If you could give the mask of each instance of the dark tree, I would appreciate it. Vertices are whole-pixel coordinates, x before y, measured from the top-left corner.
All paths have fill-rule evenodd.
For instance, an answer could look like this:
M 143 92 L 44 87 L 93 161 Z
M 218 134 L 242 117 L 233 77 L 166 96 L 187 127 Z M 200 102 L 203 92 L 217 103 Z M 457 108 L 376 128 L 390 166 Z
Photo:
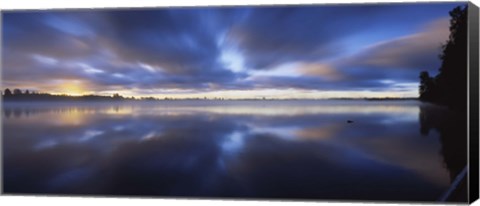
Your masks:
M 467 11 L 466 7 L 462 8 L 458 7 L 450 12 L 451 19 L 450 22 L 450 31 L 451 33 L 447 42 L 443 47 L 443 52 L 441 56 L 442 64 L 439 70 L 440 72 L 436 78 L 439 84 L 440 88 L 444 93 L 441 103 L 455 109 L 459 109 L 466 108 L 467 92 Z
M 425 101 L 434 101 L 435 95 L 435 89 L 436 91 L 434 79 L 431 77 L 427 71 L 423 71 L 422 73 L 421 71 L 419 78 L 420 78 L 419 95 L 420 100 Z
M 123 98 L 120 94 L 116 93 L 114 94 L 113 94 L 112 98 L 115 99 L 123 99 Z
M 13 94 L 16 95 L 21 95 L 22 93 L 22 91 L 21 90 L 16 88 L 15 90 L 14 88 Z
M 5 88 L 4 95 L 5 96 L 12 96 L 12 94 L 11 90 L 7 88 L 6 90 Z
M 467 123 L 466 113 L 467 109 L 467 49 L 467 6 L 463 7 L 457 7 L 450 11 L 450 35 L 448 41 L 442 46 L 442 52 L 439 56 L 442 61 L 438 74 L 433 78 L 426 72 L 420 72 L 420 85 L 419 90 L 420 96 L 420 100 L 427 101 L 442 105 L 448 106 L 451 110 L 439 110 L 432 107 L 421 107 L 420 115 L 421 133 L 427 136 L 430 129 L 436 129 L 440 134 L 440 140 L 442 144 L 441 152 L 444 157 L 444 161 L 450 172 L 452 183 L 467 164 Z M 467 200 L 467 188 L 466 179 L 464 178 L 448 198 L 449 201 L 463 201 Z
M 457 7 L 448 13 L 451 15 L 450 24 L 450 33 L 449 38 L 446 43 L 442 46 L 442 52 L 439 56 L 442 62 L 438 75 L 435 76 L 432 82 L 434 85 L 434 90 L 429 90 L 425 93 L 426 86 L 424 81 L 428 80 L 427 79 L 424 72 L 420 74 L 421 81 L 420 90 L 420 99 L 444 105 L 456 110 L 465 110 L 467 106 L 467 54 L 467 7 Z M 431 95 L 431 98 L 422 98 L 422 94 L 427 96 Z

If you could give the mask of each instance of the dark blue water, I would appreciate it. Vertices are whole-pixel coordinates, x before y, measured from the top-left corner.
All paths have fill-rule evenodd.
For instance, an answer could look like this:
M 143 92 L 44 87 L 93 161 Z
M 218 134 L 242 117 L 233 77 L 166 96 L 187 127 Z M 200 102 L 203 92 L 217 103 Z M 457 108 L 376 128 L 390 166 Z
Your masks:
M 436 201 L 448 188 L 452 178 L 446 163 L 439 132 L 433 129 L 422 134 L 421 118 L 425 115 L 425 108 L 432 107 L 413 101 L 238 101 L 171 101 L 156 103 L 29 103 L 5 103 L 3 110 L 3 143 L 4 193 L 13 193 L 99 195 L 115 195 L 213 197 L 304 199 L 333 199 Z M 441 108 L 427 110 L 435 112 L 442 119 Z

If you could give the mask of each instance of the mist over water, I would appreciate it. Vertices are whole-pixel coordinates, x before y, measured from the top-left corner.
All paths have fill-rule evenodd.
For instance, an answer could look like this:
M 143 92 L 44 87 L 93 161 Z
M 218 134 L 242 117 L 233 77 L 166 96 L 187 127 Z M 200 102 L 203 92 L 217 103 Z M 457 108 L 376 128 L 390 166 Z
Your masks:
M 452 175 L 445 165 L 439 131 L 435 130 L 421 134 L 420 113 L 433 106 L 413 101 L 286 101 L 273 101 L 173 101 L 122 103 L 4 103 L 2 118 L 3 122 L 4 192 L 9 193 L 104 195 L 175 196 L 206 197 L 336 199 L 435 201 L 449 188 Z M 437 119 L 442 117 L 442 113 L 438 113 Z

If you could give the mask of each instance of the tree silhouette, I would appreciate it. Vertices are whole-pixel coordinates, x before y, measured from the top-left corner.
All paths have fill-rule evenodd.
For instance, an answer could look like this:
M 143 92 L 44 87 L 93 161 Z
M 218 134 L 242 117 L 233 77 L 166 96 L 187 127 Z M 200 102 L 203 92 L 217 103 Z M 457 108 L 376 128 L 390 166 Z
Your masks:
M 466 116 L 467 106 L 467 46 L 467 6 L 455 8 L 449 12 L 451 17 L 450 22 L 450 33 L 449 38 L 446 43 L 442 46 L 442 52 L 439 56 L 442 61 L 438 74 L 433 78 L 425 71 L 420 73 L 419 100 L 431 102 L 442 105 L 448 106 L 451 110 L 439 111 L 434 111 L 432 107 L 421 107 L 420 115 L 421 133 L 427 135 L 429 130 L 432 128 L 436 129 L 440 134 L 440 139 L 442 146 L 441 152 L 444 158 L 445 163 L 450 172 L 452 182 L 467 164 L 467 125 L 468 125 Z M 464 178 L 456 190 L 448 197 L 450 201 L 455 201 L 459 200 L 464 201 L 467 199 L 467 186 Z
M 12 93 L 10 89 L 6 88 L 4 92 L 4 96 L 7 97 L 12 96 Z
M 442 52 L 439 56 L 442 61 L 438 74 L 433 79 L 429 78 L 428 73 L 421 72 L 420 77 L 421 80 L 419 90 L 420 96 L 420 100 L 424 101 L 428 101 L 444 105 L 455 110 L 466 110 L 467 106 L 467 39 L 467 6 L 462 7 L 458 6 L 448 13 L 451 15 L 450 24 L 450 33 L 449 38 L 446 43 L 442 46 Z
M 22 93 L 22 91 L 21 90 L 16 88 L 15 90 L 14 88 L 13 94 L 16 95 L 21 95 Z
M 435 96 L 434 94 L 436 89 L 435 86 L 435 82 L 433 78 L 431 77 L 427 71 L 422 71 L 424 72 L 421 72 L 419 77 L 420 79 L 419 93 L 420 97 L 418 97 L 422 100 L 427 101 L 434 101 Z

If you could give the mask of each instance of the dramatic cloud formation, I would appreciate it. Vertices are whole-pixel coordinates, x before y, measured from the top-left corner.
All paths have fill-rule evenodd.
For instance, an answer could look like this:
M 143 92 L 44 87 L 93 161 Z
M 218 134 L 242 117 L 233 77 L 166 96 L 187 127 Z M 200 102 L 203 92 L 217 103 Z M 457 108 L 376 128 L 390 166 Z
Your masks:
M 190 97 L 235 94 L 245 97 L 255 97 L 269 93 L 274 97 L 286 97 L 294 93 L 304 93 L 306 97 L 338 96 L 416 96 L 417 91 L 418 73 L 424 69 L 435 73 L 440 63 L 438 56 L 442 45 L 448 37 L 448 12 L 460 3 L 430 3 L 426 4 L 387 4 L 336 6 L 300 6 L 182 8 L 50 11 L 7 11 L 3 16 L 2 80 L 3 88 L 14 87 L 58 93 L 83 94 L 87 93 L 110 94 L 117 92 L 127 95 L 143 96 L 150 95 L 162 96 L 171 95 Z

